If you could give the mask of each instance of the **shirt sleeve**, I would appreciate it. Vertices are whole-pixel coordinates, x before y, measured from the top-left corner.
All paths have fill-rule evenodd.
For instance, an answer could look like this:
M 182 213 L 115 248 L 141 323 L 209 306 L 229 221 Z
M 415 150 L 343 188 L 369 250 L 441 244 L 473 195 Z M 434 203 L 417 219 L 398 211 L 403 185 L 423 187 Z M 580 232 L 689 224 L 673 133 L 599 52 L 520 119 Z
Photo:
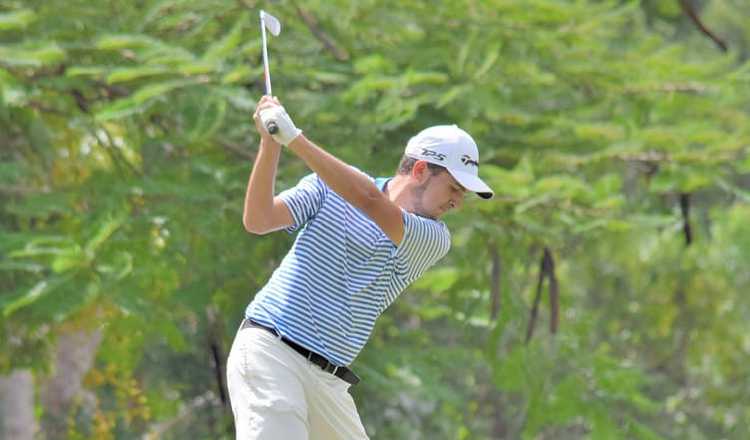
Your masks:
M 404 236 L 397 249 L 397 258 L 407 279 L 412 280 L 417 278 L 446 255 L 450 248 L 450 233 L 444 223 L 403 211 L 404 227 Z
M 288 208 L 293 219 L 293 224 L 284 230 L 290 233 L 293 233 L 313 219 L 322 206 L 324 200 L 327 192 L 327 187 L 317 175 L 313 173 L 306 176 L 300 180 L 296 186 L 281 192 L 278 196 L 285 204 Z

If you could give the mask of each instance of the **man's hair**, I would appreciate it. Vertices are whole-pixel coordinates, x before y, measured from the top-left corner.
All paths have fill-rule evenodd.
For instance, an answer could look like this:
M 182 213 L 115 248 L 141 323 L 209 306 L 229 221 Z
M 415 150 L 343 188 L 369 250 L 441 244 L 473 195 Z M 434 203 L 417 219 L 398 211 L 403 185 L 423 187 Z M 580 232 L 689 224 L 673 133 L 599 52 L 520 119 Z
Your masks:
M 399 165 L 398 169 L 397 174 L 406 175 L 410 174 L 414 166 L 418 159 L 417 159 L 404 155 Z M 445 167 L 428 162 L 427 161 L 427 166 L 430 171 L 432 175 L 436 175 L 443 171 L 447 171 Z

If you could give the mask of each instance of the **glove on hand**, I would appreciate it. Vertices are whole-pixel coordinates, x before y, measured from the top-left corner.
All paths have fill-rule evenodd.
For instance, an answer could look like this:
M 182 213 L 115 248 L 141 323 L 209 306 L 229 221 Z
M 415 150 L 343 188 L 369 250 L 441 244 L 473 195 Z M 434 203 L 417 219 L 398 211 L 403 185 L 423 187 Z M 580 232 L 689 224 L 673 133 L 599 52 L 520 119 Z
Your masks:
M 302 133 L 294 124 L 290 117 L 282 106 L 274 106 L 260 111 L 259 115 L 264 128 L 267 130 L 271 122 L 275 123 L 278 129 L 277 133 L 272 133 L 272 137 L 281 144 L 286 146 Z

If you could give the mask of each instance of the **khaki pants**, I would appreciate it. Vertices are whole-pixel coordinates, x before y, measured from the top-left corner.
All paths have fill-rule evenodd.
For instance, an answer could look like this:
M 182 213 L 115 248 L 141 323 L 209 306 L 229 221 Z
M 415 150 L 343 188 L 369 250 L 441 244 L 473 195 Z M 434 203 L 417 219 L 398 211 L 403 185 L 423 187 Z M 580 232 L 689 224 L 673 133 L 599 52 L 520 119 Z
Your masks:
M 356 440 L 368 438 L 352 398 L 348 391 L 350 384 L 324 371 L 307 360 L 269 332 L 258 328 L 246 328 L 238 332 L 233 343 L 227 362 L 227 381 L 236 430 L 236 438 L 243 440 Z

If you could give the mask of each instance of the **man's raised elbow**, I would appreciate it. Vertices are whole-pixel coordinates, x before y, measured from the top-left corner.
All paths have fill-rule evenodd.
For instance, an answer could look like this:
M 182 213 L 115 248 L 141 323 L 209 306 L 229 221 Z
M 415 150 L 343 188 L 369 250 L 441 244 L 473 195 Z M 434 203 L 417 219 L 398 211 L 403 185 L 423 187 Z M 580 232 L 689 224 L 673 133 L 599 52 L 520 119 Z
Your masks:
M 244 216 L 243 219 L 243 225 L 246 231 L 251 234 L 258 235 L 262 235 L 266 234 L 271 231 L 267 226 L 256 220 L 253 220 L 252 217 Z

